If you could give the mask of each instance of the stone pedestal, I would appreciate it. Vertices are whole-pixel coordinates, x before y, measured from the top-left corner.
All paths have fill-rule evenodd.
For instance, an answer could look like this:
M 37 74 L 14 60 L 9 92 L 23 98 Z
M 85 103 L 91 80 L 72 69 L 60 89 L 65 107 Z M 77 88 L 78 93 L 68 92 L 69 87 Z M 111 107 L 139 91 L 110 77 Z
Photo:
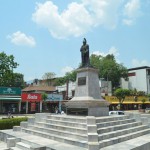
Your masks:
M 98 73 L 97 69 L 95 69 L 91 67 L 87 67 L 85 68 L 79 68 L 77 71 L 76 87 L 75 91 L 75 95 L 73 99 L 66 103 L 67 110 L 67 114 L 73 115 L 77 115 L 96 116 L 108 116 L 109 112 L 109 110 L 108 106 L 109 106 L 108 102 L 103 99 L 102 98 L 101 96 L 99 82 Z

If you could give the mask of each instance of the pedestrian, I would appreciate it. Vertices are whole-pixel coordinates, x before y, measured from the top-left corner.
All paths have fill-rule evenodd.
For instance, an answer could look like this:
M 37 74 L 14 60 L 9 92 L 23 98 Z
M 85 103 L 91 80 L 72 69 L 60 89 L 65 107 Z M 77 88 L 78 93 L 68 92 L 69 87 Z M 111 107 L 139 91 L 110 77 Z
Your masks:
M 8 111 L 8 118 L 11 118 L 11 113 L 12 112 Z
M 58 114 L 58 109 L 56 105 L 55 109 L 55 113 Z

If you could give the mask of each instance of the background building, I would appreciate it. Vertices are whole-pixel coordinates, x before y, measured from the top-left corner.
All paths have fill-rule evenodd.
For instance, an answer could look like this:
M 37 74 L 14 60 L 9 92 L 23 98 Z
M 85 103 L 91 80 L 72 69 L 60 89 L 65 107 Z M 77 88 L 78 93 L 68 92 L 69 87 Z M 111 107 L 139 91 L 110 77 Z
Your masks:
M 75 84 L 76 86 L 75 82 L 72 82 L 70 81 L 64 85 L 60 86 L 56 86 L 56 91 L 57 89 L 59 93 L 62 93 L 63 97 L 63 99 L 68 99 L 68 100 L 73 98 L 75 93 Z M 99 82 L 101 94 L 103 96 L 109 95 L 110 97 L 112 94 L 112 86 L 111 81 L 107 81 L 101 80 Z
M 12 113 L 18 113 L 19 111 L 19 109 L 21 101 L 21 88 L 9 87 L 0 87 L 0 113 L 8 113 L 9 110 Z
M 46 111 L 54 113 L 56 106 L 61 112 L 61 103 L 63 99 L 63 97 L 61 93 L 60 95 L 54 86 L 43 86 L 37 85 L 39 86 L 33 86 L 31 85 L 22 90 L 22 96 L 21 109 L 22 113 L 29 113 L 42 112 L 43 108 L 44 110 L 43 106 L 42 93 L 46 93 L 48 97 L 46 101 L 48 108 L 47 108 L 48 110 Z
M 147 94 L 150 94 L 150 67 L 146 66 L 141 67 L 133 68 L 128 69 L 128 81 L 126 81 L 123 79 L 121 79 L 121 87 L 125 89 L 132 89 L 132 90 L 136 89 L 138 91 L 143 91 Z

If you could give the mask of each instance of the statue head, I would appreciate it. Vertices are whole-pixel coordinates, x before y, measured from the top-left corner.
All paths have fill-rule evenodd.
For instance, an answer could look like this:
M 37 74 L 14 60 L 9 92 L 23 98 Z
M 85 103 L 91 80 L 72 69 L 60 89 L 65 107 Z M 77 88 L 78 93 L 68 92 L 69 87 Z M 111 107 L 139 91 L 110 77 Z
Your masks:
M 83 42 L 84 46 L 86 43 L 86 39 L 84 37 Z

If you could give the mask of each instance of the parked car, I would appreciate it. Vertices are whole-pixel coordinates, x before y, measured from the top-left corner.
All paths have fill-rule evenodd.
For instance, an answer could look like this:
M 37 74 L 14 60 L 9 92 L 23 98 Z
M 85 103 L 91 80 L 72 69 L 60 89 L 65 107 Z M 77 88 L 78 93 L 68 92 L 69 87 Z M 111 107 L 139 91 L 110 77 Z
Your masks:
M 124 111 L 109 111 L 109 115 L 124 115 L 125 114 Z

